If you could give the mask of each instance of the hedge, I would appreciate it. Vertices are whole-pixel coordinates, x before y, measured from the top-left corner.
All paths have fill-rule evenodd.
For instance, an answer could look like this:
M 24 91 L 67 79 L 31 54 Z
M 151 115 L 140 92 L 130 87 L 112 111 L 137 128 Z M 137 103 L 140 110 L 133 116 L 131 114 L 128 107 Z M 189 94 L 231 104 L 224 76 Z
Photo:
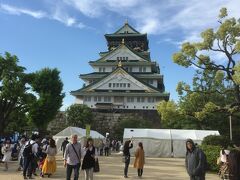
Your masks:
M 200 147 L 204 152 L 206 154 L 208 165 L 208 170 L 211 171 L 215 171 L 215 172 L 219 170 L 219 166 L 215 163 L 217 163 L 217 158 L 218 158 L 220 154 L 221 146 L 207 145 L 201 145 Z

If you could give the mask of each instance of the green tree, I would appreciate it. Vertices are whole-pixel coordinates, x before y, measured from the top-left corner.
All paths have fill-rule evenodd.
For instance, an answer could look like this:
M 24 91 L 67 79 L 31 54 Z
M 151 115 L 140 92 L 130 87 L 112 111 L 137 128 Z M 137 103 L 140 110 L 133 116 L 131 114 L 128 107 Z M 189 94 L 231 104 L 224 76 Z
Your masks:
M 179 108 L 183 111 L 184 114 L 192 117 L 200 123 L 201 128 L 205 129 L 210 128 L 214 129 L 219 128 L 223 133 L 226 132 L 227 117 L 234 114 L 234 116 L 239 113 L 240 105 L 240 93 L 239 89 L 240 75 L 240 65 L 237 59 L 240 53 L 240 23 L 234 18 L 227 19 L 227 9 L 223 7 L 220 11 L 219 20 L 219 26 L 216 30 L 212 29 L 208 29 L 201 33 L 202 41 L 197 43 L 193 43 L 187 42 L 182 44 L 181 50 L 173 55 L 174 62 L 182 66 L 187 67 L 194 66 L 198 69 L 193 79 L 193 87 L 181 81 L 177 86 L 177 90 L 181 96 L 179 104 Z M 208 52 L 217 53 L 223 55 L 225 61 L 217 61 L 213 55 Z
M 27 111 L 29 109 L 28 104 L 32 99 L 33 101 L 33 96 L 32 94 L 27 92 L 28 88 L 26 87 L 27 81 L 27 77 L 25 73 L 24 72 L 25 68 L 21 66 L 18 65 L 18 60 L 17 56 L 11 54 L 7 52 L 6 51 L 5 56 L 0 56 L 0 135 L 3 134 L 6 129 L 7 126 L 12 123 L 16 120 L 16 114 L 21 114 L 22 117 Z M 20 120 L 22 121 L 26 120 L 24 118 Z
M 66 112 L 67 116 L 67 120 L 69 124 L 70 125 L 85 128 L 85 125 L 88 124 L 92 125 L 91 124 L 93 120 L 93 115 L 91 110 L 87 105 L 81 104 L 74 104 L 67 108 Z
M 198 124 L 194 118 L 183 113 L 185 112 L 179 107 L 179 104 L 178 104 L 173 101 L 162 101 L 158 104 L 157 109 L 157 110 L 161 117 L 161 123 L 163 128 L 185 129 L 194 129 L 198 128 Z
M 114 128 L 114 138 L 118 139 L 122 139 L 124 131 L 124 128 L 153 128 L 151 123 L 149 123 L 151 122 L 146 120 L 133 117 L 128 117 L 130 118 L 127 118 L 120 120 L 120 122 L 115 125 Z
M 63 84 L 59 76 L 59 72 L 56 68 L 54 69 L 45 68 L 41 70 L 36 72 L 29 75 L 30 77 L 30 84 L 32 88 L 32 90 L 36 95 L 36 100 L 31 104 L 28 116 L 30 120 L 38 129 L 40 133 L 45 133 L 48 123 L 53 120 L 57 113 L 59 109 L 62 105 L 62 101 L 65 96 L 63 92 L 62 94 Z
M 219 26 L 216 30 L 212 29 L 208 29 L 201 33 L 202 42 L 194 43 L 187 42 L 182 44 L 180 52 L 174 54 L 173 57 L 174 62 L 182 66 L 187 67 L 194 66 L 208 74 L 208 73 L 212 74 L 216 73 L 215 75 L 208 78 L 212 78 L 212 81 L 222 81 L 226 88 L 220 89 L 210 89 L 193 90 L 196 92 L 209 94 L 210 93 L 216 93 L 220 95 L 232 94 L 233 96 L 229 102 L 223 106 L 212 103 L 206 103 L 205 106 L 206 106 L 205 111 L 221 110 L 231 113 L 239 110 L 240 106 L 239 74 L 240 65 L 237 62 L 237 58 L 240 52 L 240 23 L 235 18 L 231 18 L 227 19 L 227 9 L 223 7 L 220 11 L 219 20 Z M 209 55 L 207 52 L 214 52 L 225 55 L 225 62 L 220 62 L 213 58 L 215 57 Z M 178 90 L 190 91 L 189 86 L 184 83 L 180 83 Z

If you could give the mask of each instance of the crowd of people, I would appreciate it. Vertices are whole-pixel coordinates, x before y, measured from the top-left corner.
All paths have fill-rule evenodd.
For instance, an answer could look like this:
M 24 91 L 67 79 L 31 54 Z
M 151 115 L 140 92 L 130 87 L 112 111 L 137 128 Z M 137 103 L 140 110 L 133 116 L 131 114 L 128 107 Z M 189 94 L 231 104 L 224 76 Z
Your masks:
M 5 139 L 4 143 L 1 146 L 0 158 L 4 164 L 4 171 L 7 171 L 9 167 L 9 162 L 17 156 L 19 165 L 17 170 L 22 172 L 24 179 L 33 179 L 33 177 L 38 175 L 36 169 L 40 170 L 39 176 L 43 178 L 46 176 L 51 177 L 56 171 L 57 166 L 56 163 L 57 147 L 54 139 L 50 138 L 46 139 L 46 138 L 41 139 L 38 135 L 34 134 L 29 139 L 23 135 L 17 143 L 13 144 L 10 139 Z M 63 153 L 63 164 L 66 169 L 66 179 L 70 180 L 73 171 L 74 180 L 78 180 L 80 169 L 84 171 L 85 176 L 85 180 L 93 180 L 93 172 L 99 171 L 98 156 L 103 155 L 108 156 L 113 151 L 119 151 L 121 148 L 121 142 L 113 140 L 112 141 L 108 138 L 95 144 L 92 138 L 88 138 L 83 144 L 80 143 L 77 135 L 72 135 L 70 141 L 66 137 L 61 146 L 61 150 Z M 185 164 L 186 170 L 189 176 L 190 180 L 205 180 L 205 177 L 208 166 L 206 155 L 191 139 L 186 139 L 186 151 Z M 219 157 L 216 162 L 219 166 L 219 175 L 221 179 L 240 180 L 240 150 L 236 148 L 230 150 L 225 147 L 223 147 L 220 152 Z M 133 139 L 125 141 L 122 149 L 123 153 L 124 170 L 123 171 L 124 178 L 128 178 L 128 171 L 131 157 L 130 149 L 135 148 L 133 167 L 137 169 L 137 174 L 140 179 L 143 175 L 143 170 L 145 162 L 145 155 L 142 141 L 138 143 L 137 147 L 133 147 Z

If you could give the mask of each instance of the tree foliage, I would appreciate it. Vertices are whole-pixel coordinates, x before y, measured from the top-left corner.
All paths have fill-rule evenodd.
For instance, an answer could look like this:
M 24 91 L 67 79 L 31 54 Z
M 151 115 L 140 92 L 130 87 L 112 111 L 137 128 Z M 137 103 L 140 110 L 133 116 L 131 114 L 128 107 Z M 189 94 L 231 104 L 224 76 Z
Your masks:
M 133 117 L 128 117 L 130 118 L 127 118 L 120 120 L 120 122 L 115 125 L 114 130 L 114 136 L 115 136 L 114 138 L 118 139 L 122 139 L 124 130 L 124 128 L 153 128 L 151 123 L 149 123 L 151 122 L 146 120 Z
M 34 96 L 30 93 L 27 92 L 28 88 L 26 87 L 27 81 L 27 77 L 25 73 L 24 72 L 25 68 L 21 66 L 18 65 L 18 58 L 14 55 L 12 55 L 6 51 L 5 56 L 0 56 L 0 125 L 0 134 L 2 134 L 7 126 L 12 123 L 16 120 L 16 116 L 13 116 L 17 114 L 22 117 L 27 112 L 29 108 L 28 104 L 34 99 Z
M 187 42 L 183 43 L 181 50 L 173 55 L 174 62 L 182 66 L 187 67 L 194 66 L 200 70 L 205 77 L 209 74 L 210 76 L 206 78 L 212 79 L 206 85 L 207 89 L 190 89 L 190 86 L 182 82 L 178 86 L 178 90 L 180 94 L 190 91 L 199 93 L 204 94 L 214 93 L 223 96 L 227 94 L 232 94 L 233 96 L 232 101 L 222 106 L 212 103 L 206 104 L 205 110 L 214 111 L 217 109 L 226 111 L 231 113 L 239 110 L 240 106 L 239 75 L 240 68 L 237 62 L 237 57 L 239 57 L 240 49 L 240 23 L 234 18 L 227 18 L 227 8 L 220 9 L 219 22 L 219 26 L 216 30 L 212 29 L 208 29 L 201 33 L 202 41 L 197 43 L 193 43 Z M 224 56 L 224 62 L 220 62 L 215 59 L 214 60 L 214 56 L 209 55 L 209 52 L 214 52 L 220 54 Z M 215 89 L 211 87 L 211 84 L 216 84 L 218 83 L 223 86 Z
M 36 94 L 37 98 L 36 99 L 31 105 L 28 116 L 33 123 L 38 129 L 39 131 L 44 132 L 47 128 L 48 123 L 52 120 L 53 120 L 57 113 L 59 109 L 62 105 L 62 101 L 64 97 L 64 93 L 62 93 L 63 85 L 63 84 L 59 76 L 60 72 L 56 69 L 45 68 L 41 70 L 36 72 L 29 75 L 31 78 L 30 84 L 32 88 L 32 91 Z
M 91 124 L 93 120 L 93 115 L 91 110 L 87 105 L 79 104 L 74 104 L 69 107 L 68 107 L 66 111 L 67 117 L 67 118 L 69 125 L 85 128 L 85 125 L 88 124 L 92 125 Z
M 233 126 L 235 132 L 239 127 L 239 122 L 238 117 L 240 105 L 240 93 L 239 89 L 240 75 L 240 66 L 237 58 L 239 57 L 240 49 L 240 23 L 234 18 L 227 19 L 227 8 L 220 9 L 219 22 L 219 27 L 216 29 L 208 29 L 201 33 L 202 41 L 195 43 L 186 42 L 182 44 L 181 50 L 173 55 L 173 61 L 178 64 L 184 67 L 194 67 L 197 69 L 192 81 L 192 85 L 187 84 L 184 82 L 179 82 L 177 86 L 177 90 L 180 96 L 180 100 L 177 106 L 177 111 L 184 117 L 180 124 L 186 127 L 185 121 L 190 119 L 190 123 L 197 127 L 197 129 L 213 129 L 220 130 L 220 133 L 228 134 L 228 118 L 229 114 L 233 115 L 233 121 L 236 126 Z M 220 61 L 215 58 L 214 53 L 224 57 L 224 60 Z
M 18 131 L 25 130 L 21 128 L 31 124 L 35 125 L 39 130 L 45 130 L 48 124 L 55 116 L 58 110 L 61 106 L 62 100 L 64 96 L 62 92 L 62 87 L 63 85 L 59 77 L 59 73 L 57 69 L 52 70 L 48 68 L 29 74 L 25 72 L 25 68 L 18 65 L 18 57 L 7 52 L 6 51 L 5 56 L 0 56 L 0 125 L 0 134 L 3 134 L 5 132 Z

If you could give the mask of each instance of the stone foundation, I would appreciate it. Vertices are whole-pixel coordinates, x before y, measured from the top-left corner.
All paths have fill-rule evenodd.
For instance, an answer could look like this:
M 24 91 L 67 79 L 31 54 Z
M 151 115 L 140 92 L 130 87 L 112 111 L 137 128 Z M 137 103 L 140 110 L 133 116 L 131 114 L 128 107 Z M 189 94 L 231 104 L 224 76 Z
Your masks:
M 92 129 L 96 130 L 102 134 L 105 135 L 107 131 L 108 132 L 111 134 L 114 134 L 114 126 L 120 122 L 122 120 L 128 118 L 136 118 L 140 119 L 149 120 L 152 125 L 152 127 L 156 128 L 160 128 L 161 127 L 160 122 L 160 117 L 157 111 L 155 110 L 93 110 L 94 124 L 92 125 Z
M 94 125 L 93 123 L 91 129 L 98 131 L 100 133 L 105 136 L 107 131 L 109 134 L 114 135 L 114 126 L 120 122 L 121 120 L 129 118 L 136 118 L 140 119 L 149 120 L 152 125 L 152 127 L 156 128 L 160 128 L 161 127 L 160 122 L 160 117 L 157 112 L 156 110 L 103 110 L 99 110 L 93 109 L 93 117 Z M 72 125 L 68 124 L 65 112 L 61 111 L 63 112 L 59 112 L 54 120 L 50 122 L 47 129 L 50 133 L 50 135 L 54 135 L 67 127 Z M 84 128 L 86 127 L 82 127 L 80 128 Z

